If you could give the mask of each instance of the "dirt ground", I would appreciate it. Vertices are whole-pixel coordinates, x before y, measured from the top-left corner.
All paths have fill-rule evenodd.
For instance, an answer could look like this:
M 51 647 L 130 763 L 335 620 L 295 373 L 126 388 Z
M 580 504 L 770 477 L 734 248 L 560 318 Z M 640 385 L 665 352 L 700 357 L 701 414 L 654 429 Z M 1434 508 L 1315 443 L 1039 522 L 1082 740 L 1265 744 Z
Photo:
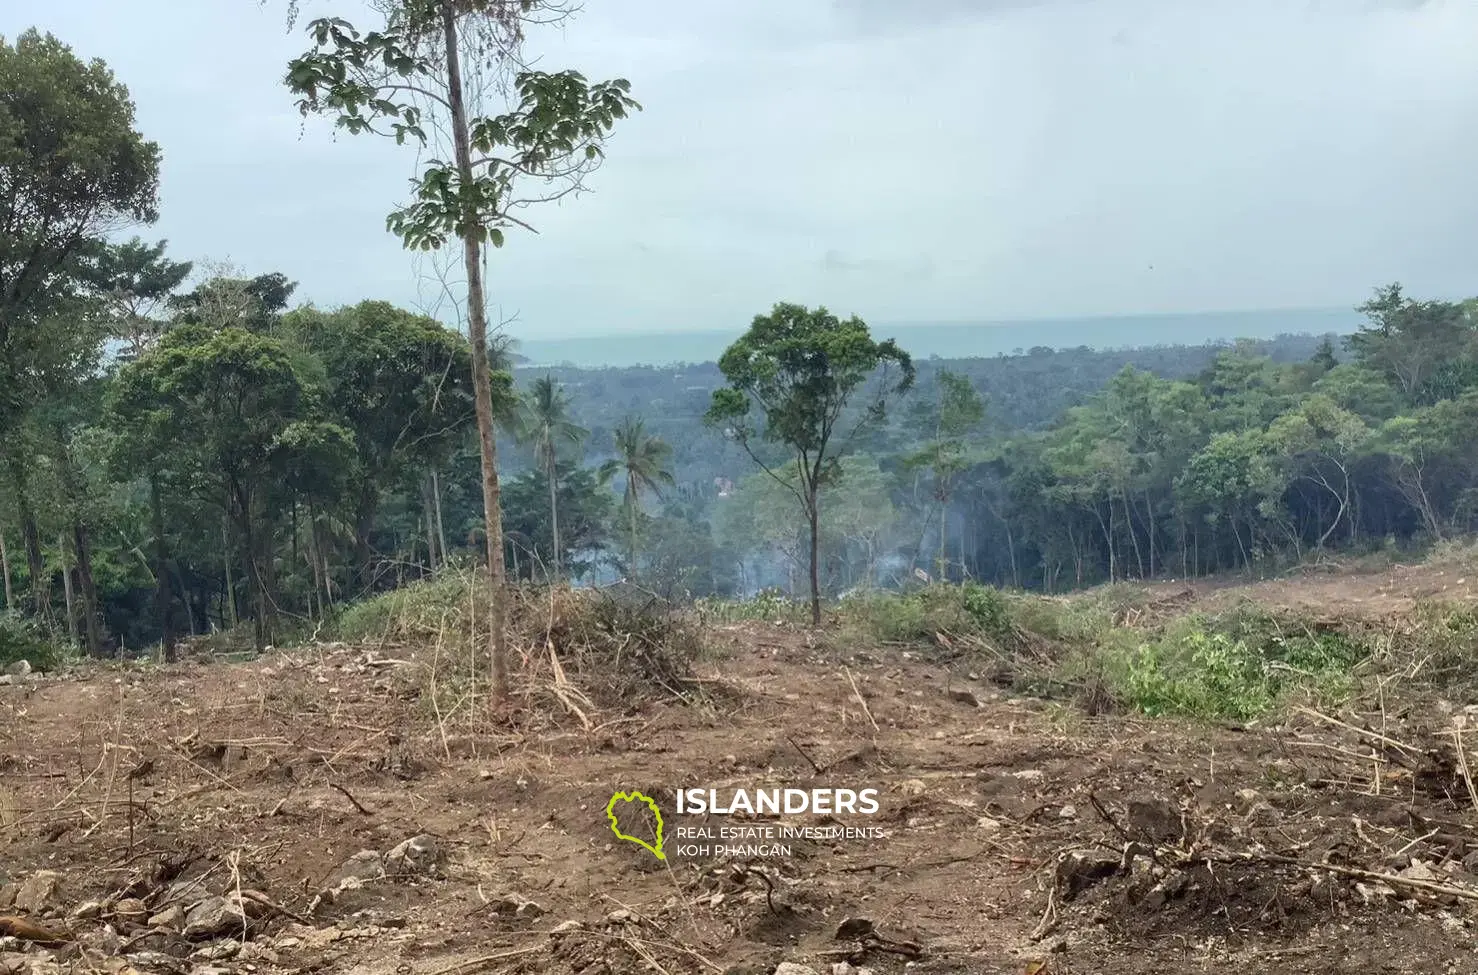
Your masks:
M 16 677 L 0 693 L 0 933 L 0 973 L 36 971 L 473 973 L 684 973 L 844 971 L 1042 975 L 1187 972 L 1376 973 L 1478 972 L 1478 811 L 1458 742 L 1469 718 L 1461 703 L 1359 707 L 1328 715 L 1302 711 L 1279 727 L 1212 727 L 1118 716 L 1089 719 L 1068 706 L 1017 698 L 968 674 L 898 650 L 821 649 L 795 628 L 742 623 L 709 634 L 718 652 L 702 665 L 706 704 L 604 705 L 581 722 L 545 696 L 517 730 L 478 730 L 426 689 L 430 654 L 340 645 L 271 654 L 250 662 L 90 668 L 73 675 Z M 877 788 L 876 815 L 710 817 L 707 826 L 798 824 L 880 828 L 880 838 L 785 841 L 790 850 L 771 856 L 680 855 L 672 834 L 704 819 L 675 813 L 676 788 Z M 615 838 L 605 811 L 615 791 L 650 794 L 664 811 L 667 859 Z M 1402 582 L 1341 580 L 1345 600 L 1392 598 Z M 60 943 L 40 945 L 28 923 L 45 927 Z M 1308 595 L 1335 612 L 1329 593 Z M 620 821 L 633 834 L 651 823 Z

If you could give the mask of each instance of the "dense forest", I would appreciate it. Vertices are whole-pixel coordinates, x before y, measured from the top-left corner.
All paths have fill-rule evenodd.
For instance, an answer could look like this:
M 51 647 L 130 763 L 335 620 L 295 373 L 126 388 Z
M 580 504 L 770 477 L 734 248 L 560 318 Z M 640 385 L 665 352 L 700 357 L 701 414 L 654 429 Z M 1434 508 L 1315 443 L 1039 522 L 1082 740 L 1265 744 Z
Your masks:
M 519 368 L 515 345 L 495 335 L 485 346 L 428 317 L 374 299 L 332 310 L 296 302 L 292 274 L 194 263 L 120 229 L 154 221 L 160 150 L 133 130 L 132 104 L 101 63 L 82 64 L 60 42 L 31 33 L 0 49 L 0 68 L 42 93 L 3 123 L 20 133 L 0 155 L 0 539 L 5 627 L 29 627 L 102 655 L 239 627 L 259 646 L 332 617 L 344 604 L 450 565 L 485 560 L 484 483 L 475 391 L 490 388 L 500 465 L 502 549 L 511 577 L 592 585 L 626 577 L 667 598 L 734 597 L 773 587 L 800 596 L 810 565 L 808 513 L 787 477 L 787 445 L 713 422 L 732 369 L 715 364 L 589 370 Z M 1354 335 L 1118 351 L 1036 348 L 1020 355 L 911 363 L 909 385 L 814 470 L 818 584 L 827 596 L 933 578 L 1055 591 L 1107 581 L 1256 570 L 1331 551 L 1428 544 L 1473 529 L 1478 518 L 1478 303 L 1416 300 L 1389 284 L 1360 307 L 1367 323 Z M 71 127 L 59 144 L 50 119 Z M 819 358 L 826 382 L 837 362 Z

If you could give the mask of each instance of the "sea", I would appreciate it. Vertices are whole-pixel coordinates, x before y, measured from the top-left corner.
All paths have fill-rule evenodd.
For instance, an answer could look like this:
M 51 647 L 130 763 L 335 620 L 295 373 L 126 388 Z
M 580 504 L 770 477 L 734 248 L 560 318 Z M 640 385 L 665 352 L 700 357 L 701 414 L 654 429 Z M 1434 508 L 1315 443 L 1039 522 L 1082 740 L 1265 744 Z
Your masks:
M 1085 347 L 1102 350 L 1167 345 L 1202 345 L 1241 339 L 1271 339 L 1283 334 L 1344 335 L 1355 331 L 1364 319 L 1353 308 L 1309 308 L 1301 309 L 1202 312 L 993 321 L 870 323 L 874 338 L 893 338 L 916 359 L 994 357 L 1025 353 L 1035 347 L 1058 349 Z M 515 351 L 525 360 L 520 368 L 563 365 L 590 368 L 713 362 L 743 333 L 743 325 L 732 329 L 655 332 L 630 332 L 546 338 L 519 336 Z

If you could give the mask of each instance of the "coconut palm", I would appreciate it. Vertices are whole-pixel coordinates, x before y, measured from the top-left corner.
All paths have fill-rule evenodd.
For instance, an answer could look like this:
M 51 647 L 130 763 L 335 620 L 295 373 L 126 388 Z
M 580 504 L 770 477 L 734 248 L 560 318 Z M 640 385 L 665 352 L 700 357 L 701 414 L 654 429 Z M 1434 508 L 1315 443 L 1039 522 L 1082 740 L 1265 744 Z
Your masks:
M 600 476 L 603 482 L 608 482 L 619 472 L 624 472 L 626 480 L 623 502 L 628 515 L 630 532 L 629 571 L 634 579 L 637 571 L 637 521 L 640 505 L 640 494 L 647 489 L 660 497 L 662 484 L 671 486 L 675 483 L 673 475 L 667 467 L 672 451 L 670 445 L 657 436 L 646 434 L 642 418 L 628 416 L 612 434 L 617 458 L 605 462 L 600 469 Z
M 552 535 L 552 557 L 554 577 L 561 576 L 561 557 L 557 494 L 559 449 L 563 446 L 578 446 L 589 434 L 569 419 L 569 402 L 562 388 L 549 374 L 535 380 L 522 402 L 519 430 L 523 442 L 532 444 L 536 466 L 546 475 L 548 482 Z

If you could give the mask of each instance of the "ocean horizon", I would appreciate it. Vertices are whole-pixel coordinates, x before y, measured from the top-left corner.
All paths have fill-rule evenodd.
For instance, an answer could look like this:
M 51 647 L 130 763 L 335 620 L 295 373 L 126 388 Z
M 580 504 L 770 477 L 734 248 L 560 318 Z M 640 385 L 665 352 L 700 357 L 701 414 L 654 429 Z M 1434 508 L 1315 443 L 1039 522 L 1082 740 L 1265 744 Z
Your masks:
M 1202 345 L 1245 338 L 1266 340 L 1287 334 L 1348 334 L 1358 329 L 1363 317 L 1351 307 L 1075 317 L 1008 321 L 875 323 L 870 327 L 875 339 L 893 338 L 916 359 L 993 357 L 1027 352 L 1034 347 L 1114 349 L 1171 345 Z M 516 351 L 526 360 L 519 368 L 572 366 L 584 368 L 650 366 L 712 362 L 744 331 L 743 326 L 728 330 L 644 332 L 553 338 L 518 337 Z

